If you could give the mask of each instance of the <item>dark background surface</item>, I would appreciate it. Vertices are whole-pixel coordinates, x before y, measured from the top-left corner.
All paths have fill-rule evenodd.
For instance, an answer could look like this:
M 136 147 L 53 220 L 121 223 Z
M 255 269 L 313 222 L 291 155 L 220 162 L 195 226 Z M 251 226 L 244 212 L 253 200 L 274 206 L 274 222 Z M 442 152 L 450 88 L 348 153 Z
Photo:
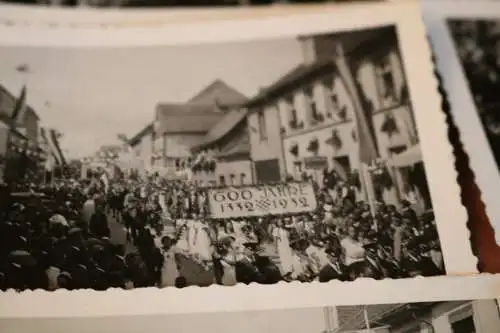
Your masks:
M 354 0 L 88 0 L 88 6 L 95 7 L 133 7 L 137 8 L 146 7 L 203 7 L 226 6 L 253 5 L 269 5 L 275 3 L 340 3 L 351 2 Z M 52 1 L 50 0 L 1 0 L 0 2 L 18 4 L 47 5 Z M 80 2 L 77 0 L 59 0 L 64 7 L 68 6 L 70 7 L 75 6 Z M 363 2 L 384 1 L 386 0 L 356 0 L 356 2 Z

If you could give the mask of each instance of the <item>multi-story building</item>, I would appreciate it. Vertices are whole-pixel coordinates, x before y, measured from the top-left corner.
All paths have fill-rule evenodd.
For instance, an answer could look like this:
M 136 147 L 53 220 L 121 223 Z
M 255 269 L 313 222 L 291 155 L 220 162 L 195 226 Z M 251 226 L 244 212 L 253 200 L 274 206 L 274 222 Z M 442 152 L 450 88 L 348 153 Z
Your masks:
M 201 142 L 206 134 L 217 122 L 223 118 L 224 114 L 217 106 L 213 105 L 181 104 L 158 104 L 156 112 L 156 120 L 157 124 L 155 130 L 155 145 L 152 150 L 156 152 L 160 151 L 160 155 L 154 166 L 165 168 L 163 174 L 173 175 L 188 169 L 192 159 L 191 148 Z
M 331 331 L 338 333 L 444 333 L 490 333 L 497 332 L 500 325 L 500 318 L 498 302 L 493 300 L 456 301 L 416 303 L 387 304 L 360 306 L 340 306 L 333 310 L 337 319 Z
M 151 130 L 145 135 L 139 135 L 139 139 L 133 144 L 142 146 L 151 144 L 151 149 L 142 149 L 141 160 L 151 160 L 149 168 L 154 172 L 173 177 L 190 173 L 190 166 L 193 160 L 191 148 L 201 144 L 206 138 L 207 133 L 221 120 L 225 118 L 229 106 L 240 104 L 246 100 L 245 96 L 220 80 L 215 80 L 185 103 L 159 103 L 156 108 L 155 117 Z M 149 159 L 147 154 L 151 154 Z
M 203 157 L 193 162 L 192 169 L 192 181 L 199 186 L 222 186 L 226 185 L 231 186 L 247 185 L 252 183 L 252 164 L 250 158 L 250 146 L 248 130 L 246 119 L 247 109 L 236 107 L 225 113 L 224 117 L 214 126 L 210 129 L 201 142 L 191 149 L 194 156 L 199 156 L 201 153 Z
M 324 169 L 342 169 L 340 174 L 348 174 L 354 171 L 360 172 L 361 162 L 358 129 L 360 116 L 369 127 L 363 138 L 371 141 L 374 155 L 384 160 L 389 160 L 411 148 L 410 153 L 418 149 L 418 140 L 395 31 L 393 26 L 381 29 L 363 30 L 354 33 L 307 37 L 300 38 L 304 57 L 303 62 L 276 82 L 265 89 L 247 104 L 250 109 L 248 119 L 251 147 L 251 156 L 254 164 L 256 182 L 278 181 L 287 178 L 302 178 L 305 174 L 321 184 Z M 404 190 L 407 183 L 405 165 L 401 162 L 396 169 L 391 169 L 396 186 L 387 191 L 385 201 L 392 201 Z M 418 150 L 411 163 L 421 162 Z M 338 61 L 341 53 L 347 64 L 341 69 L 342 64 Z M 422 191 L 427 193 L 425 185 Z

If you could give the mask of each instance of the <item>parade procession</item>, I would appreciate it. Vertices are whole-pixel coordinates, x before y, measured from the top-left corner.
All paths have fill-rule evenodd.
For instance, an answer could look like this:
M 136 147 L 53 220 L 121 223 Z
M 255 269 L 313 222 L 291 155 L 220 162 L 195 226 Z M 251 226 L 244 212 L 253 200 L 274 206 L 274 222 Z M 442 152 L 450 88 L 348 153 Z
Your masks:
M 93 289 L 155 287 L 174 287 L 247 284 L 251 283 L 272 284 L 282 281 L 352 281 L 360 277 L 377 279 L 440 275 L 445 273 L 439 236 L 426 179 L 413 112 L 405 81 L 394 29 L 380 28 L 367 39 L 378 46 L 376 57 L 342 40 L 343 52 L 335 48 L 336 59 L 308 59 L 249 98 L 218 78 L 183 103 L 155 101 L 156 107 L 146 126 L 124 136 L 118 122 L 107 128 L 117 138 L 94 147 L 92 152 L 78 156 L 63 144 L 78 134 L 40 125 L 46 114 L 37 115 L 29 105 L 30 85 L 23 86 L 21 93 L 4 89 L 0 98 L 2 129 L 0 144 L 2 185 L 0 203 L 0 284 L 2 289 Z M 348 63 L 361 58 L 371 69 L 378 89 L 371 91 L 367 70 L 357 76 Z M 321 43 L 326 37 L 302 39 L 303 44 Z M 90 143 L 94 134 L 90 128 L 87 136 Z

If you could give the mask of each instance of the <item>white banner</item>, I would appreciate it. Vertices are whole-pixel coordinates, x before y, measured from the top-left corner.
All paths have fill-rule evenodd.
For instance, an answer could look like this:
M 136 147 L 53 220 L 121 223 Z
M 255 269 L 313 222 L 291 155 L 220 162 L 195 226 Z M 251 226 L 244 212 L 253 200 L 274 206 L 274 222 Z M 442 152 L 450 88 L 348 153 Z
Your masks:
M 305 212 L 315 210 L 317 206 L 314 190 L 311 183 L 305 182 L 299 183 L 293 182 L 284 184 L 266 185 L 235 187 L 217 188 L 209 189 L 208 191 L 210 206 L 210 215 L 214 218 L 229 218 L 251 216 L 278 215 Z

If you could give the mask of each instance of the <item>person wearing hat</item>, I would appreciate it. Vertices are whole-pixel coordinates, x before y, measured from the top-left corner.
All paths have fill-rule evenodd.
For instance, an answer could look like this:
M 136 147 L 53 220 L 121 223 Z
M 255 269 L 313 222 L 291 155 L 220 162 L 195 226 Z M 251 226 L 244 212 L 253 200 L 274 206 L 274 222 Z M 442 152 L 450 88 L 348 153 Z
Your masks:
M 244 252 L 238 255 L 236 264 L 235 269 L 236 280 L 240 283 L 248 284 L 254 282 L 260 283 L 264 280 L 264 276 L 262 276 L 261 272 L 257 269 L 256 264 L 256 260 L 255 255 L 257 244 L 251 243 L 244 243 Z
M 365 256 L 366 262 L 365 268 L 363 272 L 362 277 L 366 277 L 376 279 L 380 279 L 386 276 L 385 272 L 384 267 L 378 255 L 379 246 L 374 237 L 369 237 L 366 242 L 363 246 L 366 252 Z
M 328 259 L 328 263 L 322 267 L 318 275 L 319 282 L 328 282 L 332 280 L 347 281 L 348 279 L 347 268 L 342 262 L 341 258 L 342 252 L 339 247 L 330 247 L 325 250 Z

